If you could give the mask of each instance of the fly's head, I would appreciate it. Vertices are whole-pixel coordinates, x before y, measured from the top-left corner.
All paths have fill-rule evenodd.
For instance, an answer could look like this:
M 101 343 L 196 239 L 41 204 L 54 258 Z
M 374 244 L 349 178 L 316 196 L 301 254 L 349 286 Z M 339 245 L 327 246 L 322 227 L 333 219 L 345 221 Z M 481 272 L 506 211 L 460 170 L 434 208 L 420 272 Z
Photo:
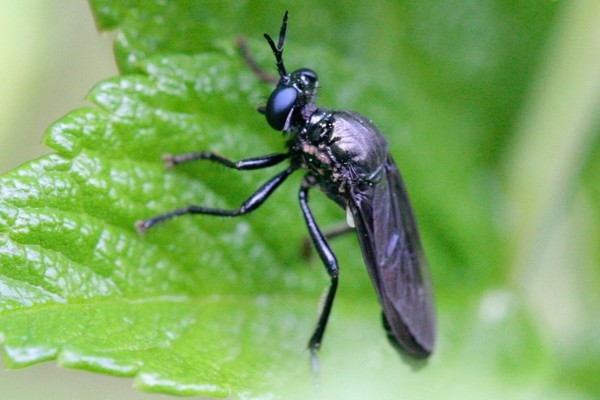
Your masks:
M 272 128 L 281 131 L 288 131 L 292 125 L 306 122 L 314 110 L 313 100 L 318 86 L 318 82 L 316 73 L 308 69 L 299 69 L 289 75 L 283 76 L 275 89 L 271 94 L 266 105 L 265 114 L 268 122 Z
M 313 103 L 318 87 L 318 81 L 317 74 L 313 71 L 307 68 L 301 68 L 289 74 L 286 71 L 282 57 L 283 47 L 287 25 L 287 19 L 288 13 L 286 12 L 284 16 L 277 45 L 268 34 L 264 34 L 275 56 L 280 79 L 277 86 L 271 94 L 266 104 L 265 113 L 267 121 L 272 128 L 279 131 L 288 131 L 292 126 L 305 123 L 316 108 Z

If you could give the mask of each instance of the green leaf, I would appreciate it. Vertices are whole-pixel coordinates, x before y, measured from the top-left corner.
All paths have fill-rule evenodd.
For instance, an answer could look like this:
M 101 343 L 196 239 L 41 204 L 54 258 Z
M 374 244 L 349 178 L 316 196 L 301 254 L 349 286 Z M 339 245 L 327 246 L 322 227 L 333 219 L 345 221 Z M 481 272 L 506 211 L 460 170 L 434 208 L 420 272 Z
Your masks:
M 235 2 L 92 0 L 99 28 L 118 31 L 115 54 L 122 75 L 99 83 L 88 96 L 94 107 L 73 111 L 48 129 L 43 142 L 56 152 L 26 164 L 0 177 L 0 334 L 6 366 L 15 369 L 54 359 L 60 366 L 131 377 L 140 389 L 171 394 L 242 398 L 311 398 L 316 396 L 305 347 L 316 322 L 319 297 L 329 281 L 319 260 L 303 260 L 301 244 L 307 232 L 296 201 L 300 175 L 296 174 L 257 211 L 242 218 L 183 217 L 159 225 L 141 237 L 135 232 L 134 222 L 188 204 L 234 209 L 278 170 L 239 172 L 202 162 L 164 170 L 161 154 L 213 150 L 234 160 L 281 151 L 285 142 L 255 110 L 272 88 L 256 80 L 235 47 L 235 38 L 244 35 L 261 66 L 273 68 L 272 54 L 260 34 L 276 34 L 286 5 Z M 529 281 L 515 283 L 507 270 L 513 266 L 515 243 L 509 242 L 512 181 L 501 152 L 521 153 L 511 128 L 522 117 L 527 91 L 545 54 L 543 50 L 561 12 L 555 3 L 490 0 L 482 2 L 390 1 L 373 4 L 356 1 L 308 2 L 290 6 L 290 17 L 285 59 L 289 70 L 305 65 L 318 71 L 321 82 L 319 105 L 360 111 L 383 128 L 408 186 L 420 225 L 435 281 L 439 319 L 439 344 L 428 366 L 413 372 L 390 347 L 381 328 L 378 305 L 354 239 L 342 238 L 332 244 L 342 266 L 340 288 L 321 354 L 321 397 L 394 399 L 401 395 L 426 398 L 511 398 L 527 394 L 532 398 L 586 398 L 591 390 L 592 365 L 600 359 L 600 350 L 589 351 L 583 364 L 558 362 L 565 353 L 581 354 L 581 347 L 561 347 L 541 333 L 547 326 L 535 317 L 539 311 L 526 295 Z M 344 219 L 343 212 L 317 192 L 310 200 L 321 226 Z M 595 319 L 586 326 L 583 343 L 591 343 Z M 568 381 L 577 376 L 580 388 Z

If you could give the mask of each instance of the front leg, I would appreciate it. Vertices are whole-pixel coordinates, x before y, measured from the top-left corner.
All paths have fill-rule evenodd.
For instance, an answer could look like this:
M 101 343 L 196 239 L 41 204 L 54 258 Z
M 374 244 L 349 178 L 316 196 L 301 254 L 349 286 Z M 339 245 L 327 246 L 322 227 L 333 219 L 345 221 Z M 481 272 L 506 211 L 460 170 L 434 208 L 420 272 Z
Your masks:
M 271 73 L 267 72 L 260 66 L 251 53 L 248 47 L 247 40 L 241 36 L 236 43 L 244 59 L 252 71 L 258 79 L 264 82 L 269 83 L 276 85 L 279 81 L 279 76 L 272 75 Z
M 252 170 L 270 167 L 275 165 L 290 157 L 290 153 L 279 153 L 246 159 L 234 162 L 215 153 L 211 152 L 191 152 L 193 153 L 175 154 L 164 154 L 162 158 L 167 168 L 171 168 L 179 164 L 199 160 L 207 160 L 212 161 L 233 169 L 240 170 Z

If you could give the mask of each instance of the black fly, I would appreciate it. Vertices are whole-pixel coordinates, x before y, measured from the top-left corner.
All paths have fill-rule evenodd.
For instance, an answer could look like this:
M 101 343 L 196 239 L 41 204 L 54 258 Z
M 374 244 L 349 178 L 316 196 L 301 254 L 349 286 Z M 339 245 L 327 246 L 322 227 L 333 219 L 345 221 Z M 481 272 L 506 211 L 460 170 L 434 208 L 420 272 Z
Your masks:
M 297 169 L 307 170 L 299 191 L 299 201 L 312 241 L 332 280 L 316 328 L 307 345 L 314 356 L 320 348 L 338 285 L 339 268 L 336 258 L 314 218 L 308 204 L 309 190 L 316 186 L 347 212 L 347 224 L 356 230 L 364 260 L 383 310 L 383 324 L 393 345 L 412 357 L 424 359 L 432 352 L 435 340 L 435 316 L 431 281 L 423 253 L 415 220 L 402 179 L 394 161 L 389 153 L 387 141 L 377 127 L 368 119 L 353 111 L 340 111 L 317 107 L 314 103 L 319 81 L 315 72 L 306 68 L 298 69 L 290 74 L 286 72 L 282 56 L 287 24 L 287 11 L 284 16 L 277 45 L 268 34 L 264 34 L 275 56 L 279 77 L 277 85 L 262 110 L 270 126 L 277 131 L 283 131 L 287 138 L 287 152 L 246 159 L 234 162 L 214 153 L 204 152 L 166 156 L 167 163 L 173 165 L 194 160 L 209 160 L 237 170 L 252 170 L 273 166 L 289 159 L 289 166 L 268 181 L 236 210 L 215 209 L 192 205 L 136 223 L 140 233 L 162 221 L 185 214 L 199 214 L 232 217 L 246 214 L 255 210 Z M 269 80 L 252 62 L 252 67 L 263 80 Z

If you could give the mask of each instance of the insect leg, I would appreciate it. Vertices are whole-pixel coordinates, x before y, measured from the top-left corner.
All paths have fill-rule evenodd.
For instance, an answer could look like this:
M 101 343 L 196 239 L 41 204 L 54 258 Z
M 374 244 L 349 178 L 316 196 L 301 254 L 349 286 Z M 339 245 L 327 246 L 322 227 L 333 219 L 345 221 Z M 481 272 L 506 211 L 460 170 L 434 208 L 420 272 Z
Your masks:
M 338 283 L 338 274 L 339 270 L 336 258 L 334 254 L 320 230 L 308 206 L 308 191 L 313 184 L 310 180 L 308 176 L 303 180 L 299 194 L 299 198 L 302 211 L 305 218 L 309 233 L 315 247 L 331 279 L 331 283 L 315 330 L 309 341 L 308 345 L 309 349 L 313 355 L 319 350 L 330 314 Z
M 291 173 L 295 171 L 296 167 L 290 166 L 285 170 L 278 174 L 263 185 L 237 209 L 233 210 L 216 209 L 193 205 L 162 214 L 150 219 L 137 221 L 136 226 L 139 233 L 143 234 L 146 230 L 159 223 L 181 215 L 192 214 L 214 215 L 217 216 L 234 217 L 250 213 L 259 207 L 278 187 Z
M 163 160 L 167 168 L 171 168 L 176 165 L 188 162 L 200 160 L 209 160 L 233 169 L 240 170 L 251 170 L 265 168 L 275 165 L 290 157 L 289 153 L 279 153 L 246 159 L 234 162 L 215 153 L 209 152 L 191 152 L 193 153 L 175 154 L 163 154 Z
M 250 51 L 247 42 L 245 38 L 242 37 L 237 39 L 236 43 L 242 55 L 249 67 L 259 80 L 264 82 L 273 84 L 277 84 L 280 78 L 265 71 L 257 62 Z
M 329 228 L 323 232 L 323 235 L 328 241 L 355 231 L 355 227 L 350 227 L 345 221 Z M 305 237 L 302 241 L 301 248 L 301 253 L 304 259 L 312 259 L 312 251 L 311 240 L 309 237 Z

